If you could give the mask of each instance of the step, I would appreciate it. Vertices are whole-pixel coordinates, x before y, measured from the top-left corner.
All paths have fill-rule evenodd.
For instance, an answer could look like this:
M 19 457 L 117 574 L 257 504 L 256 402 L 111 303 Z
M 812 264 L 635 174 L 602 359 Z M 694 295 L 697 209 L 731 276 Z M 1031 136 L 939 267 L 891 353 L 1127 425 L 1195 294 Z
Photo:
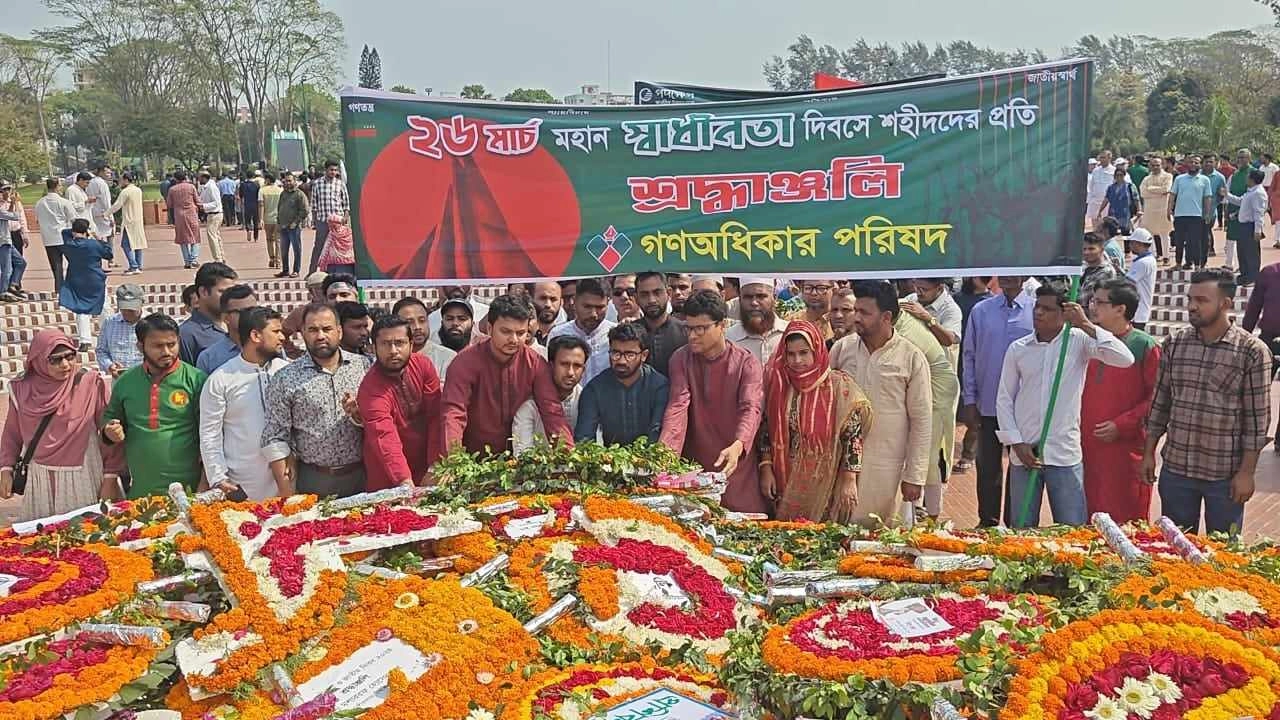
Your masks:
M 1153 297 L 1153 307 L 1187 307 L 1189 300 L 1185 294 L 1174 294 L 1157 292 Z M 1242 313 L 1246 310 L 1248 302 L 1248 298 L 1238 296 L 1232 300 L 1234 308 L 1237 312 Z
M 1184 281 L 1170 280 L 1162 280 L 1158 279 L 1155 284 L 1155 292 L 1163 294 L 1175 294 L 1185 296 L 1189 287 L 1189 283 Z M 1247 298 L 1251 288 L 1241 286 L 1237 288 L 1236 298 Z

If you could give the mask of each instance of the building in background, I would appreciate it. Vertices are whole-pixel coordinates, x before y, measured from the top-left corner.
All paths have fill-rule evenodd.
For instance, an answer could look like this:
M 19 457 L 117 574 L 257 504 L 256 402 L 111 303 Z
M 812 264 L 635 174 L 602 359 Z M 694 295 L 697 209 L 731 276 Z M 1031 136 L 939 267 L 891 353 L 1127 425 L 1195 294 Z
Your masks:
M 564 97 L 564 103 L 568 105 L 627 105 L 632 103 L 632 94 L 616 93 L 602 91 L 598 84 L 587 84 L 580 86 L 580 93 L 571 94 Z

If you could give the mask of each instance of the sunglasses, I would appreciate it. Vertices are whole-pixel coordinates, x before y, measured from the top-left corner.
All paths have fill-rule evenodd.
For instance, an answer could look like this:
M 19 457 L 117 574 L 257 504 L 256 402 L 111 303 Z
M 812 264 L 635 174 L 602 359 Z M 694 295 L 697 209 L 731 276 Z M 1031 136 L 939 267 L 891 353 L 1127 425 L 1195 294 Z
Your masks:
M 617 288 L 612 291 L 613 297 L 621 297 L 625 295 L 632 296 L 632 297 L 636 296 L 636 290 L 633 288 Z
M 73 352 L 63 353 L 54 355 L 50 355 L 48 359 L 50 364 L 56 366 L 64 363 L 73 363 L 79 361 L 78 353 Z

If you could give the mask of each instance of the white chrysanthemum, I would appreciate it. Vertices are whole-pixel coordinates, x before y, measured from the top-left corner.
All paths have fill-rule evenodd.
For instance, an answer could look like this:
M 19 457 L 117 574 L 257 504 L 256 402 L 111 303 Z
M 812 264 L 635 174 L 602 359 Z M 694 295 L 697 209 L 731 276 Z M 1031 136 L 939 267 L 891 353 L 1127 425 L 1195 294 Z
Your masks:
M 1092 710 L 1085 711 L 1084 715 L 1095 720 L 1125 720 L 1128 713 L 1113 699 L 1106 697 L 1101 697 Z
M 1229 615 L 1239 612 L 1247 615 L 1263 614 L 1264 610 L 1259 601 L 1247 592 L 1222 588 L 1200 588 L 1189 591 L 1186 595 L 1200 614 L 1216 621 L 1222 621 Z
M 478 708 L 475 708 L 470 711 L 466 717 L 466 720 L 495 720 L 494 714 L 490 711 Z
M 1117 701 L 1121 708 L 1129 713 L 1135 714 L 1144 719 L 1149 718 L 1160 705 L 1161 701 L 1150 684 L 1128 676 L 1124 681 L 1117 693 Z
M 1164 703 L 1173 703 L 1182 698 L 1182 693 L 1176 682 L 1170 677 L 1164 674 L 1156 672 L 1152 672 L 1148 677 L 1146 681 L 1160 700 Z

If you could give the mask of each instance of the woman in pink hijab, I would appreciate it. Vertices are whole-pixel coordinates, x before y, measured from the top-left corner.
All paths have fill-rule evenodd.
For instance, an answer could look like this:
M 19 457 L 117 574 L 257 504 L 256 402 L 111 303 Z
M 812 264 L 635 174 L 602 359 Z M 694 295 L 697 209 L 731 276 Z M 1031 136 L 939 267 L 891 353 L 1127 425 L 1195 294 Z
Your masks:
M 10 498 L 13 493 L 13 468 L 31 442 L 45 416 L 52 416 L 37 443 L 29 465 L 21 515 L 21 520 L 32 520 L 63 513 L 117 496 L 120 453 L 103 445 L 98 434 L 97 421 L 109 401 L 110 389 L 103 377 L 95 371 L 82 369 L 76 343 L 61 331 L 46 329 L 36 333 L 30 345 L 23 375 L 12 383 L 9 409 L 0 439 L 0 498 Z M 104 451 L 111 473 L 104 472 Z
M 355 274 L 355 258 L 352 229 L 345 224 L 341 215 L 334 214 L 327 217 L 327 224 L 329 229 L 325 244 L 318 262 L 318 268 L 330 274 L 339 273 Z

